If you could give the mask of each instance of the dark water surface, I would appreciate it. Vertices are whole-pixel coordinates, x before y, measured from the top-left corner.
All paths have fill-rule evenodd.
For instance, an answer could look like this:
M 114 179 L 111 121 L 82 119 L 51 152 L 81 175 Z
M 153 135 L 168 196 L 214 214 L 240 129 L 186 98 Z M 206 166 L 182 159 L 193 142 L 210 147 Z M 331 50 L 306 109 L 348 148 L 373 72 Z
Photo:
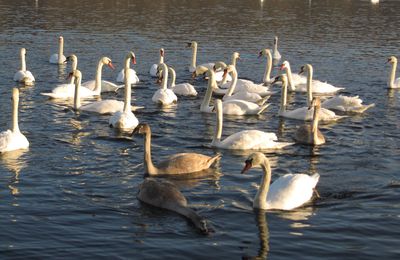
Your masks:
M 20 128 L 30 141 L 30 150 L 0 156 L 0 259 L 28 258 L 43 259 L 71 258 L 146 259 L 156 258 L 193 259 L 201 258 L 228 259 L 255 256 L 276 259 L 400 259 L 400 194 L 399 163 L 400 149 L 399 92 L 386 90 L 388 66 L 385 62 L 389 55 L 400 55 L 400 0 L 383 0 L 376 6 L 365 0 L 325 0 L 203 1 L 165 0 L 161 1 L 19 1 L 1 0 L 0 5 L 0 130 L 6 130 L 10 123 L 10 97 L 14 74 L 19 67 L 19 48 L 27 48 L 27 67 L 37 78 L 35 87 L 20 87 Z M 254 212 L 250 206 L 262 174 L 257 169 L 246 175 L 239 175 L 247 154 L 213 150 L 207 147 L 211 140 L 215 121 L 214 115 L 199 113 L 199 106 L 207 83 L 201 80 L 193 81 L 200 93 L 198 98 L 180 98 L 177 106 L 162 110 L 151 103 L 151 97 L 158 87 L 148 73 L 150 65 L 158 61 L 158 48 L 165 47 L 166 61 L 177 69 L 177 82 L 191 81 L 187 69 L 191 53 L 184 43 L 196 39 L 199 44 L 198 62 L 229 60 L 232 52 L 240 51 L 242 59 L 238 64 L 239 76 L 261 82 L 265 61 L 257 59 L 258 52 L 265 47 L 272 48 L 273 35 L 280 36 L 280 51 L 283 57 L 291 62 L 294 71 L 307 62 L 314 65 L 315 77 L 346 88 L 346 95 L 359 95 L 366 104 L 375 103 L 376 107 L 361 115 L 354 115 L 334 124 L 320 126 L 328 141 L 325 145 L 313 149 L 300 145 L 268 154 L 273 166 L 273 179 L 287 173 L 320 173 L 318 188 L 322 198 L 292 212 Z M 133 50 L 137 56 L 136 70 L 142 82 L 132 90 L 133 103 L 147 107 L 136 114 L 140 121 L 150 123 L 153 131 L 153 159 L 157 161 L 172 153 L 190 151 L 211 155 L 221 151 L 223 156 L 217 173 L 211 177 L 178 181 L 179 185 L 192 207 L 212 222 L 216 232 L 210 236 L 201 236 L 182 216 L 140 204 L 136 198 L 137 187 L 143 179 L 143 141 L 141 136 L 132 138 L 114 131 L 107 126 L 109 116 L 73 113 L 68 102 L 54 102 L 38 94 L 50 90 L 65 79 L 70 66 L 58 67 L 48 63 L 49 56 L 57 51 L 57 38 L 61 33 L 65 39 L 65 54 L 77 54 L 84 80 L 93 79 L 98 59 L 102 56 L 111 57 L 118 67 L 116 72 L 104 67 L 104 79 L 114 80 L 128 50 Z M 299 122 L 278 118 L 279 94 L 270 99 L 273 104 L 266 113 L 258 117 L 226 117 L 224 121 L 224 136 L 243 129 L 257 129 L 276 132 L 282 140 L 291 141 Z M 306 100 L 302 94 L 291 95 L 291 108 L 303 106 Z M 104 94 L 104 98 L 123 98 L 123 90 L 117 94 Z

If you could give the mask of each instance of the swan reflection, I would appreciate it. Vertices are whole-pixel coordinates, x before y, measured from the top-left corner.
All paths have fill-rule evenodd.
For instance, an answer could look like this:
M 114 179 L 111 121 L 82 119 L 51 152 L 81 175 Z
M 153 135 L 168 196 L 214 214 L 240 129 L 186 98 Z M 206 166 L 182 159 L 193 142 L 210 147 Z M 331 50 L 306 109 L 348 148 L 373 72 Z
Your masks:
M 267 259 L 267 256 L 270 248 L 269 247 L 269 230 L 267 220 L 267 216 L 266 211 L 262 210 L 258 210 L 254 210 L 257 226 L 258 227 L 259 243 L 260 243 L 258 252 L 257 256 L 243 256 L 242 259 Z
M 18 186 L 19 182 L 19 175 L 21 170 L 27 166 L 26 159 L 21 155 L 23 155 L 29 150 L 14 150 L 16 151 L 11 151 L 0 155 L 0 163 L 2 164 L 9 170 L 15 174 L 11 179 L 9 184 L 8 187 L 9 188 L 12 195 L 17 195 L 19 194 L 19 190 Z

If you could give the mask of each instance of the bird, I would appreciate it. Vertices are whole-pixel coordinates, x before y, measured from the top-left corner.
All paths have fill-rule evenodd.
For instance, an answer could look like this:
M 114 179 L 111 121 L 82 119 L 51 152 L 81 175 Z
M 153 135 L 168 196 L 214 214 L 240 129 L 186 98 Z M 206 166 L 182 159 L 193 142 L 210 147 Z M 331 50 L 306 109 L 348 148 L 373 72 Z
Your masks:
M 318 173 L 312 175 L 302 174 L 286 174 L 278 178 L 271 185 L 271 167 L 268 158 L 263 153 L 257 152 L 250 155 L 245 162 L 245 166 L 241 172 L 242 174 L 254 167 L 261 167 L 263 170 L 263 174 L 260 187 L 253 201 L 253 208 L 267 210 L 292 210 L 301 206 L 308 202 L 312 197 L 314 191 L 316 192 L 315 188 L 319 180 L 320 176 Z
M 27 139 L 20 131 L 18 123 L 18 114 L 19 92 L 19 88 L 13 88 L 12 91 L 12 126 L 11 130 L 7 130 L 0 133 L 0 154 L 16 150 L 23 149 L 27 149 L 29 146 L 29 142 Z
M 136 71 L 129 66 L 129 65 L 131 61 L 134 66 L 136 63 L 136 57 L 134 53 L 134 52 L 131 51 L 126 55 L 125 60 L 125 66 L 119 73 L 116 79 L 117 82 L 124 82 L 125 84 L 125 69 L 128 68 L 129 68 L 130 72 L 130 74 L 129 72 L 131 78 L 130 80 L 131 84 L 135 84 L 139 82 L 140 81 L 138 76 L 137 75 Z
M 52 64 L 64 64 L 66 60 L 66 58 L 63 53 L 64 45 L 64 38 L 61 36 L 59 36 L 59 48 L 58 53 L 55 53 L 50 56 L 49 62 Z
M 96 76 L 95 80 L 90 80 L 82 83 L 82 86 L 96 92 L 100 95 L 100 93 L 109 92 L 114 92 L 120 88 L 120 87 L 110 81 L 102 80 L 102 69 L 104 65 L 106 65 L 113 70 L 115 69 L 111 59 L 108 57 L 102 57 L 98 62 L 97 68 L 96 71 Z
M 198 93 L 197 92 L 193 85 L 192 85 L 189 83 L 183 83 L 175 84 L 176 80 L 176 73 L 174 69 L 170 66 L 168 66 L 169 74 L 171 77 L 171 81 L 169 87 L 176 95 L 187 96 L 197 96 Z
M 28 85 L 33 85 L 35 81 L 35 79 L 33 75 L 26 67 L 26 49 L 24 48 L 20 48 L 21 69 L 15 73 L 13 80 L 24 84 L 30 86 Z
M 156 176 L 165 175 L 169 176 L 187 174 L 194 173 L 209 169 L 211 167 L 219 160 L 221 156 L 217 155 L 212 157 L 197 153 L 181 153 L 175 154 L 171 156 L 167 159 L 161 162 L 156 165 L 154 165 L 152 161 L 151 148 L 151 129 L 149 125 L 144 123 L 141 123 L 133 130 L 132 135 L 136 134 L 140 134 L 144 135 L 144 157 L 145 173 L 150 176 Z
M 396 78 L 397 60 L 398 59 L 394 56 L 390 56 L 387 61 L 387 63 L 390 63 L 392 67 L 389 76 L 388 84 L 388 88 L 392 89 L 396 88 L 400 88 L 400 77 Z
M 164 57 L 165 53 L 163 48 L 162 47 L 159 51 L 160 55 L 159 60 L 159 62 L 155 64 L 152 64 L 152 65 L 149 72 L 152 77 L 157 77 L 157 73 L 158 65 L 162 63 L 164 63 Z
M 281 55 L 278 50 L 278 38 L 276 35 L 274 38 L 274 46 L 273 57 L 274 61 L 279 61 L 281 59 Z
M 161 88 L 157 90 L 154 94 L 152 98 L 152 101 L 160 105 L 165 106 L 170 105 L 176 103 L 178 99 L 174 92 L 171 89 L 167 88 L 168 72 L 168 68 L 166 64 L 162 63 L 158 65 L 158 70 L 162 71 L 162 77 Z

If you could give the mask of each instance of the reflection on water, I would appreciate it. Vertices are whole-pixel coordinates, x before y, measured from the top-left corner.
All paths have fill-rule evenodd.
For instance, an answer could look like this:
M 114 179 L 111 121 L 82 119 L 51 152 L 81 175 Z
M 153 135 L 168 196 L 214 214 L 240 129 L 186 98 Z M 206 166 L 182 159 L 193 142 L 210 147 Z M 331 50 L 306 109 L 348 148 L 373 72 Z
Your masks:
M 29 151 L 27 150 L 21 149 L 19 150 L 13 151 L 5 153 L 0 155 L 0 163 L 5 166 L 8 170 L 14 173 L 14 176 L 10 179 L 8 187 L 9 188 L 12 195 L 19 195 L 20 192 L 18 186 L 19 182 L 20 172 L 22 169 L 27 167 L 26 159 L 22 156 Z
M 257 226 L 258 228 L 258 232 L 259 242 L 260 244 L 257 256 L 243 256 L 242 259 L 267 259 L 268 253 L 270 249 L 269 246 L 269 238 L 270 238 L 268 225 L 267 220 L 267 212 L 263 210 L 256 210 L 255 208 L 254 213 L 255 217 Z

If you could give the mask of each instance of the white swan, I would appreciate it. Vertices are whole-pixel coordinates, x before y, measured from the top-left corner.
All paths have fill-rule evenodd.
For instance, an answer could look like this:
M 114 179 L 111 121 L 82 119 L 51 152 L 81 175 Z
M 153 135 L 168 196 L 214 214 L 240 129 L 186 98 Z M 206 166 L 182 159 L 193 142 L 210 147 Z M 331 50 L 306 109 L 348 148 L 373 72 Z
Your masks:
M 263 77 L 263 84 L 266 85 L 270 84 L 272 82 L 271 77 L 272 66 L 273 66 L 271 51 L 270 49 L 265 49 L 261 50 L 258 57 L 266 57 L 267 60 L 265 69 Z
M 259 189 L 253 201 L 253 208 L 268 210 L 272 209 L 279 210 L 291 210 L 301 206 L 311 199 L 316 186 L 319 180 L 320 175 L 316 173 L 312 175 L 300 174 L 286 174 L 278 178 L 270 186 L 271 178 L 271 170 L 269 160 L 264 154 L 258 152 L 250 155 L 246 161 L 242 173 L 254 167 L 261 167 L 263 170 L 263 175 Z
M 273 58 L 275 61 L 279 61 L 281 59 L 281 55 L 278 50 L 278 38 L 279 37 L 275 36 L 274 41 L 274 45 Z
M 131 89 L 130 84 L 131 86 L 130 77 L 130 72 L 129 67 L 125 67 L 125 73 L 128 77 L 125 77 L 125 97 L 123 110 L 118 111 L 113 115 L 110 117 L 109 121 L 109 125 L 115 128 L 122 129 L 122 130 L 131 129 L 135 128 L 139 123 L 138 119 L 136 117 L 132 111 L 131 104 Z M 130 65 L 125 65 L 128 66 Z
M 391 64 L 392 66 L 391 71 L 389 75 L 388 86 L 388 88 L 400 88 L 400 78 L 399 76 L 396 80 L 396 73 L 397 65 L 398 61 L 396 57 L 392 56 L 388 58 L 387 62 Z
M 133 52 L 129 52 L 127 56 L 125 58 L 125 64 L 124 68 L 120 71 L 116 79 L 117 82 L 125 82 L 125 72 L 124 72 L 126 68 L 129 68 L 130 72 L 130 76 L 131 78 L 130 80 L 131 84 L 135 84 L 139 82 L 139 79 L 135 70 L 130 68 L 130 66 L 129 65 L 131 61 L 135 66 L 136 62 L 136 58 L 134 53 Z
M 13 88 L 12 93 L 12 126 L 11 130 L 4 131 L 0 133 L 0 153 L 12 151 L 20 149 L 26 149 L 29 147 L 29 143 L 26 137 L 20 132 L 18 124 L 18 110 L 19 96 L 19 92 L 18 88 Z
M 207 225 L 207 221 L 196 213 L 195 211 L 188 207 L 186 198 L 184 196 L 179 190 L 176 185 L 169 181 L 160 179 L 147 178 L 140 184 L 137 196 L 138 199 L 143 202 L 159 208 L 170 210 L 182 215 L 189 219 L 199 231 L 203 234 L 208 234 L 213 231 Z
M 64 44 L 64 40 L 62 36 L 60 36 L 59 39 L 59 48 L 58 53 L 55 53 L 50 56 L 49 62 L 53 64 L 64 64 L 66 60 L 66 58 L 63 53 Z
M 202 154 L 194 153 L 181 153 L 175 154 L 171 156 L 167 159 L 161 162 L 156 166 L 153 164 L 151 156 L 151 130 L 149 124 L 140 124 L 133 130 L 132 135 L 136 134 L 136 133 L 144 135 L 144 158 L 145 170 L 146 174 L 152 176 L 169 175 L 186 174 L 198 172 L 209 169 L 211 167 L 220 159 L 221 155 L 217 155 L 213 157 L 207 156 Z
M 231 77 L 229 74 L 223 73 L 223 76 L 222 81 L 218 82 L 218 86 L 221 88 L 229 88 L 230 84 L 229 86 L 228 77 L 231 81 L 233 79 L 229 78 Z M 240 60 L 240 53 L 238 52 L 233 52 L 233 53 L 231 57 L 231 64 L 229 65 L 232 65 L 236 67 L 237 61 Z M 213 67 L 214 69 L 214 71 L 217 71 L 219 69 L 224 69 L 226 68 L 226 64 L 224 62 L 220 61 L 221 62 L 216 62 Z M 239 79 L 237 84 L 239 85 L 243 82 L 246 82 L 255 83 L 249 80 Z M 219 65 L 217 64 L 220 63 Z
M 300 120 L 311 121 L 313 117 L 313 109 L 308 109 L 308 107 L 303 107 L 299 108 L 289 111 L 286 110 L 287 96 L 287 75 L 283 74 L 277 77 L 276 77 L 275 81 L 281 80 L 282 84 L 282 88 L 281 103 L 279 111 L 279 116 L 287 118 Z M 324 108 L 322 108 L 319 115 L 321 120 L 325 122 L 330 121 L 335 121 L 339 119 L 346 117 L 344 116 L 337 116 L 334 112 Z M 309 100 L 312 100 L 312 91 L 307 91 L 307 102 L 309 105 Z M 311 89 L 311 80 L 307 85 L 309 90 Z M 308 75 L 309 78 L 312 78 L 312 71 Z
M 35 79 L 31 72 L 26 69 L 26 49 L 24 48 L 20 48 L 21 69 L 15 73 L 13 80 L 19 82 L 23 83 L 26 85 L 32 85 L 35 80 Z
M 196 70 L 197 64 L 196 66 L 197 60 L 197 47 L 198 45 L 196 41 L 192 41 L 191 43 L 188 43 L 188 47 L 190 47 L 192 48 L 192 52 L 191 63 L 189 67 L 189 72 L 194 73 Z M 219 71 L 217 72 L 216 73 L 216 81 L 218 81 L 218 82 L 223 80 L 223 71 Z M 202 66 L 207 68 L 209 69 L 213 69 L 214 67 L 214 63 L 205 63 L 197 66 Z M 228 77 L 226 80 L 229 81 L 231 80 L 229 76 Z
M 275 133 L 269 133 L 258 130 L 244 130 L 233 134 L 227 137 L 223 140 L 221 140 L 223 124 L 223 120 L 222 101 L 218 99 L 215 102 L 216 114 L 217 122 L 215 131 L 211 146 L 224 149 L 239 150 L 249 150 L 251 149 L 255 150 L 270 149 L 280 149 L 294 143 L 282 142 L 277 142 L 278 139 Z
M 361 113 L 365 111 L 370 108 L 375 106 L 375 104 L 366 105 L 362 105 L 362 100 L 357 96 L 351 97 L 340 95 L 339 96 L 335 96 L 326 100 L 322 102 L 322 108 L 332 110 L 336 110 L 344 112 L 348 112 Z M 305 72 L 310 76 L 307 79 L 307 86 L 312 84 L 312 88 L 315 82 L 312 78 L 313 72 L 313 68 L 311 64 L 307 64 L 302 66 L 300 70 L 300 74 Z M 308 95 L 308 104 L 310 104 L 313 95 Z
M 82 83 L 82 86 L 98 93 L 97 95 L 100 95 L 100 93 L 109 92 L 113 92 L 119 89 L 121 87 L 109 81 L 103 80 L 102 79 L 102 71 L 103 65 L 107 65 L 109 67 L 114 70 L 115 69 L 111 59 L 107 57 L 103 57 L 99 60 L 96 71 L 96 76 L 95 80 L 90 80 Z
M 233 115 L 256 115 L 260 114 L 265 111 L 269 104 L 260 106 L 254 103 L 246 101 L 240 100 L 232 100 L 228 101 L 223 101 L 223 113 Z M 201 75 L 205 73 L 208 77 L 208 86 L 202 103 L 200 107 L 200 112 L 213 113 L 213 106 L 210 106 L 210 103 L 212 95 L 213 89 L 218 88 L 215 78 L 215 73 L 213 69 L 209 69 L 203 66 L 198 66 L 194 74 L 196 76 Z
M 157 64 L 153 64 L 151 67 L 149 72 L 152 77 L 157 77 L 157 73 L 158 65 L 162 63 L 164 63 L 164 54 L 165 56 L 164 50 L 162 47 L 159 51 L 160 54 L 159 61 Z
M 321 108 L 321 103 L 320 98 L 316 97 L 314 97 L 310 105 L 309 109 L 314 108 L 313 117 L 311 124 L 307 124 L 302 126 L 298 128 L 295 134 L 294 139 L 299 143 L 311 145 L 320 145 L 325 143 L 325 138 L 318 128 L 319 115 Z
M 176 78 L 176 74 L 175 70 L 171 67 L 168 67 L 169 72 L 171 76 L 171 82 L 169 87 L 176 95 L 189 96 L 197 96 L 198 93 L 197 92 L 193 85 L 192 85 L 189 83 L 185 83 L 175 84 Z
M 161 63 L 158 68 L 161 72 L 162 69 L 162 79 L 161 88 L 157 90 L 154 94 L 152 98 L 152 101 L 156 103 L 164 106 L 166 105 L 170 105 L 177 102 L 178 98 L 172 90 L 167 88 L 168 72 L 168 68 L 166 64 L 165 63 Z
M 75 83 L 75 78 L 76 77 L 72 76 L 70 78 L 70 82 L 57 85 L 50 93 L 39 93 L 42 95 L 48 96 L 51 98 L 58 99 L 62 99 L 73 98 L 74 96 L 75 90 L 75 86 L 74 81 Z M 77 70 L 77 67 L 78 59 L 76 55 L 72 54 L 66 58 L 66 61 L 72 61 L 71 71 Z

